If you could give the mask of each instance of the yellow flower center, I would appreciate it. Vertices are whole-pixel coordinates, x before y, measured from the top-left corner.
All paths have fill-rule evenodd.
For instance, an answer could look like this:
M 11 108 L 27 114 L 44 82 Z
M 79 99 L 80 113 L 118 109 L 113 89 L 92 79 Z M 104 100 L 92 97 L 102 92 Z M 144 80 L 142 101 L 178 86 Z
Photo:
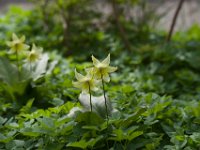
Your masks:
M 29 61 L 37 61 L 35 60 L 39 59 L 39 54 L 37 52 L 33 51 L 30 52 L 28 57 Z
M 17 42 L 14 44 L 14 48 L 16 51 L 20 50 L 21 46 L 21 43 Z

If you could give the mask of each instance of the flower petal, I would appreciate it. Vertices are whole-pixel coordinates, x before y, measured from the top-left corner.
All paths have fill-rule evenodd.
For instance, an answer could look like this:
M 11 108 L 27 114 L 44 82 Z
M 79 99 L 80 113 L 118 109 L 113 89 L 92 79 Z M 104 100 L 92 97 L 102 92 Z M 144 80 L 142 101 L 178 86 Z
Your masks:
M 20 40 L 22 43 L 25 42 L 25 36 L 23 35 L 20 39 Z
M 117 67 L 113 67 L 109 66 L 107 69 L 107 72 L 110 73 L 115 72 L 117 69 Z
M 18 40 L 19 40 L 19 39 L 15 33 L 13 33 L 12 36 L 13 41 Z
M 101 62 L 92 55 L 92 57 L 93 65 L 96 66 Z
M 110 54 L 108 54 L 108 56 L 102 61 L 102 65 L 103 64 L 107 66 L 109 66 L 110 62 Z
M 87 93 L 89 92 L 89 87 L 88 83 L 83 83 L 82 86 L 82 92 Z
M 84 76 L 76 71 L 76 68 L 75 70 L 75 76 L 78 81 L 82 80 L 84 77 Z
M 72 82 L 73 86 L 77 88 L 82 88 L 82 83 L 78 82 Z
M 32 48 L 30 49 L 34 50 L 32 49 L 37 49 L 36 45 L 33 43 L 32 44 Z
M 94 68 L 92 67 L 90 68 L 86 68 L 85 70 L 87 74 L 87 75 L 85 76 L 90 77 L 92 78 L 94 74 Z
M 99 90 L 99 88 L 97 87 L 92 87 L 91 90 L 95 92 Z
M 109 74 L 104 74 L 103 79 L 105 82 L 110 82 L 110 79 Z

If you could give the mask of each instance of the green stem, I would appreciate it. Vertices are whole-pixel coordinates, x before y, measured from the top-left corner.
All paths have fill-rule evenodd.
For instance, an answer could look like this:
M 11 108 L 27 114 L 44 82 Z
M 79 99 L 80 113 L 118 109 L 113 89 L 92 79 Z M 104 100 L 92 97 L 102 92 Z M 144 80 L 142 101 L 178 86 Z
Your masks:
M 90 83 L 88 83 L 89 89 L 90 101 L 90 107 L 92 113 L 92 105 L 91 92 Z
M 18 71 L 18 79 L 20 79 L 20 68 L 19 59 L 18 52 L 16 52 L 17 63 Z
M 108 109 L 107 102 L 105 89 L 103 77 L 102 73 L 101 72 L 101 77 L 103 90 L 103 93 L 105 101 L 106 113 L 107 127 L 108 127 L 109 116 L 108 115 Z
M 105 101 L 106 113 L 106 118 L 107 126 L 107 130 L 106 135 L 108 139 L 108 120 L 109 122 L 108 109 L 107 102 L 105 88 L 104 84 L 103 75 L 101 71 L 101 77 L 102 83 L 103 93 Z M 109 147 L 107 139 L 106 138 L 106 144 L 108 150 L 109 148 Z
M 33 71 L 33 67 L 31 61 L 30 63 L 30 70 L 31 74 Z

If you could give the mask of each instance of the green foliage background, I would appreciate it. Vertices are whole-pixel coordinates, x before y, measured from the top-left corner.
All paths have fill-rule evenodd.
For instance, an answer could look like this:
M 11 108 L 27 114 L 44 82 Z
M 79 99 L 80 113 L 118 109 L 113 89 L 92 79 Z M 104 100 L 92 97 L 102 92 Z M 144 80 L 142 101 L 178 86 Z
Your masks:
M 155 14 L 150 13 L 150 16 L 145 16 L 146 20 L 141 19 L 136 21 L 134 19 L 126 20 L 124 15 L 119 16 L 120 21 L 126 34 L 126 37 L 129 42 L 128 48 L 111 13 L 103 22 L 104 16 L 101 11 L 95 11 L 89 6 L 93 5 L 93 1 L 78 0 L 73 0 L 67 1 L 58 0 L 52 2 L 46 6 L 43 0 L 32 10 L 26 10 L 16 7 L 11 7 L 8 12 L 0 18 L 0 149 L 25 149 L 23 150 L 34 149 L 58 150 L 65 149 L 95 149 L 126 150 L 143 149 L 152 150 L 156 149 L 177 150 L 181 149 L 188 150 L 197 150 L 200 146 L 200 69 L 200 28 L 197 24 L 185 32 L 179 32 L 175 33 L 170 43 L 165 43 L 165 32 L 157 31 L 150 26 Z M 112 75 L 111 82 L 106 87 L 107 94 L 116 112 L 110 116 L 109 127 L 106 126 L 106 121 L 95 113 L 87 112 L 77 113 L 75 117 L 69 117 L 68 115 L 71 109 L 75 107 L 82 107 L 78 101 L 79 90 L 73 88 L 72 83 L 74 79 L 74 67 L 80 70 L 92 65 L 90 57 L 92 54 L 100 58 L 104 58 L 109 53 L 111 53 L 111 64 L 118 67 L 118 71 Z M 4 79 L 10 80 L 15 78 L 14 68 L 11 64 L 15 62 L 15 58 L 7 54 L 7 48 L 5 41 L 9 40 L 13 32 L 26 35 L 28 44 L 35 43 L 42 46 L 49 56 L 49 69 L 51 63 L 56 61 L 55 68 L 49 73 L 45 72 L 37 81 L 28 79 L 24 82 L 12 81 L 13 84 L 6 84 Z M 125 1 L 116 1 L 119 12 L 123 12 Z M 146 8 L 144 1 L 132 1 L 131 5 L 137 5 L 142 8 Z M 66 20 L 70 19 L 69 29 L 63 28 L 63 16 Z M 98 18 L 99 23 L 94 22 Z

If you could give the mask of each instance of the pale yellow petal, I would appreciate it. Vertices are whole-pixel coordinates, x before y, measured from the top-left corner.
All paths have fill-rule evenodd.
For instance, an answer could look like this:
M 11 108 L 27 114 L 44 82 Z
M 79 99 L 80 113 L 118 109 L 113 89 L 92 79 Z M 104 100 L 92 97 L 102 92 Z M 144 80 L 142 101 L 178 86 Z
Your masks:
M 22 43 L 25 42 L 25 36 L 23 35 L 20 39 L 20 40 Z
M 15 40 L 19 40 L 19 39 L 15 33 L 12 34 L 12 38 L 15 42 Z
M 103 77 L 103 80 L 106 82 L 110 82 L 110 79 L 109 74 L 105 74 Z
M 99 88 L 101 84 L 101 80 L 97 80 L 95 79 L 93 83 L 93 91 L 97 91 Z
M 104 66 L 109 66 L 110 62 L 110 54 L 108 54 L 108 55 L 102 62 L 102 64 L 106 65 Z
M 99 90 L 99 88 L 97 87 L 92 87 L 91 90 L 95 92 Z
M 94 74 L 93 77 L 97 79 L 100 79 L 101 77 L 101 73 L 99 69 L 98 68 L 94 68 L 93 72 L 94 70 Z
M 88 72 L 92 72 L 94 68 L 92 67 L 88 68 L 85 68 L 85 71 Z
M 36 45 L 33 43 L 32 45 L 32 49 L 37 49 Z
M 82 90 L 84 93 L 88 93 L 89 91 L 89 87 L 88 82 L 87 84 L 86 82 L 82 84 Z
M 87 74 L 86 76 L 89 77 L 93 77 L 94 73 L 94 68 L 92 67 L 90 68 L 86 68 L 85 70 Z
M 73 86 L 77 88 L 82 88 L 82 83 L 78 82 L 72 82 Z
M 117 69 L 117 67 L 113 67 L 109 66 L 107 69 L 107 72 L 110 73 L 115 72 Z
M 76 71 L 76 68 L 75 70 L 75 76 L 77 80 L 81 80 L 85 77 L 84 76 Z
M 92 55 L 92 57 L 93 65 L 96 66 L 101 62 Z

